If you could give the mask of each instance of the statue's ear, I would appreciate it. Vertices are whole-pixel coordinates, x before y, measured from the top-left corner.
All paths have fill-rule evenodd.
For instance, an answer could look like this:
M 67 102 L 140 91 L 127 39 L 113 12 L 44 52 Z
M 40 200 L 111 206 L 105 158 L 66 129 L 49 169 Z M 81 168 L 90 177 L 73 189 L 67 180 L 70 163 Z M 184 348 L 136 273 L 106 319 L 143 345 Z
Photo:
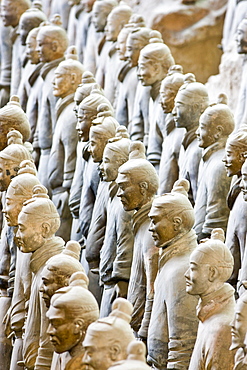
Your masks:
M 121 353 L 121 348 L 119 344 L 118 343 L 114 343 L 114 344 L 110 346 L 109 350 L 111 358 L 112 361 L 116 361 Z
M 45 239 L 50 233 L 51 227 L 49 223 L 47 222 L 43 222 L 42 225 L 42 235 Z
M 181 217 L 176 216 L 176 217 L 173 218 L 173 226 L 175 231 L 178 231 L 180 228 L 182 224 L 182 220 Z
M 84 330 L 84 325 L 85 327 L 84 320 L 81 318 L 76 318 L 74 321 L 74 334 L 78 334 Z
M 219 272 L 217 268 L 214 266 L 210 266 L 209 269 L 209 275 L 208 279 L 210 282 L 214 282 L 218 277 L 219 276 Z
M 223 127 L 221 125 L 217 125 L 216 128 L 216 130 L 214 136 L 217 141 L 221 136 L 222 138 L 223 132 Z
M 74 84 L 76 83 L 77 78 L 76 73 L 71 73 L 71 83 Z
M 57 51 L 58 47 L 58 41 L 57 40 L 53 40 L 51 44 L 52 44 L 52 49 L 55 53 Z
M 144 195 L 148 189 L 148 183 L 145 181 L 143 181 L 139 183 L 140 191 L 142 195 Z

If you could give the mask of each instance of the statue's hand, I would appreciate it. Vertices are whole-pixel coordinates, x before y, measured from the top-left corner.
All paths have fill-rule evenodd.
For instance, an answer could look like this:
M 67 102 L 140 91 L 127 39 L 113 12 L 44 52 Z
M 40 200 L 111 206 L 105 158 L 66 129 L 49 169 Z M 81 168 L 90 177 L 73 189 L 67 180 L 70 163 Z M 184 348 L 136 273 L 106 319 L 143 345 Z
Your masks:
M 52 197 L 52 200 L 56 207 L 61 218 L 66 218 L 70 217 L 70 210 L 68 204 L 69 196 L 69 192 L 66 190 L 62 192 L 57 194 Z
M 119 282 L 115 285 L 111 298 L 111 304 L 117 297 L 127 298 L 128 284 L 128 282 L 126 281 L 117 281 Z
M 33 148 L 32 156 L 35 164 L 36 168 L 38 168 L 40 157 L 40 148 Z
M 6 105 L 9 101 L 10 95 L 10 86 L 2 86 L 4 85 L 0 86 L 0 108 L 1 108 Z

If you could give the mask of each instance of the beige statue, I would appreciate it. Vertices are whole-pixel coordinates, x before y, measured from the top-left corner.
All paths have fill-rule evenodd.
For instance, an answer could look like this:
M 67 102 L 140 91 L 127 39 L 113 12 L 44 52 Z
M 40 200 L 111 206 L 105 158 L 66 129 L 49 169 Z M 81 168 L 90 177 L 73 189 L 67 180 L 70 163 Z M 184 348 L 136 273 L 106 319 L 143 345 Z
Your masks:
M 65 30 L 59 26 L 50 24 L 40 27 L 36 40 L 37 44 L 37 49 L 40 61 L 44 63 L 43 67 L 41 69 L 40 74 L 43 80 L 41 88 L 41 92 L 36 133 L 33 145 L 38 157 L 40 150 L 40 157 L 38 171 L 38 175 L 41 182 L 44 185 L 48 188 L 47 167 L 50 152 L 52 144 L 52 137 L 56 122 L 56 113 L 55 109 L 56 99 L 53 93 L 53 82 L 55 69 L 63 59 L 65 51 L 68 46 L 68 39 Z M 37 158 L 35 163 L 38 163 Z
M 128 345 L 127 350 L 128 356 L 126 360 L 121 361 L 117 363 L 108 369 L 111 370 L 146 370 L 151 369 L 146 363 L 146 348 L 144 343 L 140 341 L 133 341 Z
M 247 280 L 243 277 L 241 267 L 244 268 L 243 263 L 244 254 L 246 242 L 245 243 L 247 227 L 245 220 L 245 217 L 247 204 L 244 200 L 240 185 L 242 179 L 241 168 L 244 163 L 247 152 L 247 131 L 243 129 L 240 129 L 229 136 L 229 137 L 226 143 L 224 159 L 222 159 L 224 163 L 227 175 L 231 178 L 233 178 L 227 198 L 227 203 L 230 210 L 230 213 L 227 226 L 226 239 L 226 244 L 233 256 L 234 260 L 234 266 L 233 273 L 229 281 L 235 288 L 238 286 L 238 292 L 242 290 L 242 280 Z
M 207 239 L 197 247 L 190 257 L 190 266 L 185 275 L 186 281 L 186 291 L 191 295 L 195 295 L 200 297 L 196 312 L 199 320 L 199 324 L 197 338 L 190 363 L 189 370 L 199 369 L 207 369 L 211 368 L 229 370 L 233 369 L 234 361 L 234 353 L 229 348 L 231 344 L 231 323 L 234 317 L 234 309 L 235 305 L 234 290 L 228 283 L 225 283 L 231 275 L 233 267 L 233 258 L 229 250 L 224 243 L 224 233 L 222 229 L 213 229 L 211 239 Z
M 159 103 L 159 92 L 161 81 L 167 74 L 169 68 L 175 63 L 170 50 L 167 45 L 161 42 L 157 42 L 155 38 L 151 38 L 148 45 L 147 45 L 140 51 L 140 55 L 138 61 L 138 77 L 143 86 L 151 86 L 150 95 L 149 119 L 150 125 L 147 152 L 147 158 L 158 170 L 161 156 L 163 138 L 166 136 L 162 135 L 165 117 L 164 118 L 164 113 Z
M 119 187 L 118 194 L 125 211 L 131 211 L 136 210 L 133 216 L 134 240 L 133 258 L 127 297 L 134 307 L 132 315 L 131 326 L 139 336 L 145 339 L 147 338 L 147 331 L 151 314 L 154 295 L 154 282 L 158 268 L 158 249 L 154 244 L 150 231 L 148 230 L 150 222 L 148 215 L 151 207 L 152 201 L 158 189 L 158 177 L 154 168 L 145 158 L 145 148 L 142 142 L 131 142 L 129 160 L 120 167 L 118 176 L 116 181 Z
M 3 150 L 7 145 L 7 134 L 11 128 L 19 131 L 23 137 L 23 142 L 27 141 L 30 135 L 30 127 L 29 122 L 26 115 L 22 109 L 19 103 L 19 98 L 16 96 L 12 96 L 6 106 L 0 109 L 0 146 L 0 150 Z
M 128 31 L 128 36 L 126 42 L 126 48 L 125 57 L 128 63 L 128 69 L 126 68 L 120 71 L 118 78 L 120 82 L 119 87 L 116 106 L 116 118 L 120 124 L 124 125 L 129 128 L 129 132 L 133 132 L 131 127 L 133 114 L 135 106 L 134 104 L 138 83 L 137 68 L 139 55 L 142 48 L 148 44 L 150 37 L 150 32 L 151 30 L 143 26 L 136 27 L 136 23 L 131 22 L 135 15 L 135 13 L 130 19 L 128 24 L 123 28 L 119 35 L 119 38 L 124 30 Z M 139 89 L 143 90 L 141 83 Z M 138 19 L 133 19 L 138 22 Z
M 75 169 L 76 161 L 76 152 L 78 137 L 76 129 L 77 120 L 73 111 L 74 101 L 74 94 L 81 80 L 84 70 L 83 66 L 78 60 L 75 47 L 70 47 L 67 52 L 66 56 L 66 60 L 61 62 L 56 69 L 54 73 L 53 88 L 53 95 L 59 99 L 55 107 L 56 111 L 56 126 L 54 130 L 52 141 L 52 145 L 47 168 L 48 176 L 48 182 L 52 192 L 52 200 L 56 207 L 60 216 L 61 224 L 59 229 L 57 235 L 62 237 L 67 242 L 70 238 L 72 219 L 68 203 L 69 197 L 69 193 Z
M 173 111 L 175 123 L 176 127 L 182 127 L 186 129 L 186 132 L 184 136 L 179 156 L 179 177 L 187 179 L 190 183 L 190 192 L 189 197 L 191 201 L 192 205 L 194 205 L 196 199 L 198 183 L 198 175 L 199 165 L 202 154 L 202 149 L 199 148 L 196 133 L 199 123 L 199 119 L 201 115 L 208 106 L 209 104 L 209 99 L 206 87 L 202 84 L 195 81 L 195 77 L 192 73 L 185 76 L 185 82 L 179 89 L 175 99 L 175 105 Z
M 107 206 L 109 199 L 109 183 L 103 180 L 98 183 L 99 184 L 95 201 L 86 243 L 86 258 L 90 269 L 98 270 L 99 267 L 100 253 L 103 243 L 105 234 L 107 211 Z M 114 118 L 108 104 L 100 104 L 98 107 L 98 112 L 97 117 L 92 123 L 89 134 L 89 149 L 94 163 L 98 163 L 102 161 L 103 153 L 105 147 L 109 139 L 115 137 L 116 130 L 119 125 L 115 118 Z
M 111 366 L 117 362 L 127 358 L 127 348 L 130 342 L 134 341 L 134 336 L 129 324 L 133 308 L 130 302 L 129 302 L 123 298 L 117 298 L 112 305 L 112 311 L 109 316 L 98 320 L 90 325 L 87 330 L 83 344 L 85 350 L 85 354 L 83 359 L 84 363 L 95 370 L 106 370 Z
M 72 241 L 68 241 L 63 252 L 50 258 L 47 262 L 42 272 L 42 284 L 40 290 L 42 297 L 45 302 L 47 308 L 51 307 L 50 306 L 50 302 L 51 298 L 57 290 L 64 287 L 69 285 L 69 280 L 72 274 L 76 272 L 85 271 L 79 261 L 80 256 L 81 248 L 78 242 Z
M 86 369 L 86 366 L 83 366 L 84 349 L 82 345 L 85 335 L 88 326 L 99 318 L 99 313 L 98 305 L 92 293 L 88 291 L 88 277 L 82 272 L 74 272 L 68 282 L 67 286 L 56 291 L 51 300 L 51 304 L 47 314 L 49 320 L 48 333 L 52 344 L 56 353 L 54 356 L 51 370 L 63 370 Z
M 229 213 L 229 209 L 226 202 L 227 195 L 230 188 L 230 178 L 227 176 L 222 159 L 224 155 L 226 142 L 228 137 L 234 129 L 234 119 L 233 114 L 227 105 L 222 102 L 207 108 L 201 116 L 199 120 L 199 126 L 196 132 L 198 140 L 199 147 L 203 149 L 201 162 L 199 166 L 198 181 L 198 186 L 194 209 L 195 213 L 195 223 L 194 228 L 199 240 L 210 236 L 212 229 L 218 227 L 226 231 Z
M 26 304 L 28 301 L 30 296 L 31 282 L 32 277 L 30 267 L 30 260 L 31 254 L 29 253 L 23 254 L 17 247 L 14 286 L 13 294 L 11 303 L 10 324 L 11 329 L 14 335 L 14 341 L 10 369 L 13 370 L 21 370 L 17 365 L 19 361 L 23 362 L 22 351 L 23 338 L 25 315 L 26 317 Z M 25 160 L 20 163 L 18 172 L 16 177 L 12 179 L 6 193 L 6 203 L 4 209 L 5 216 L 8 226 L 16 228 L 18 224 L 18 216 L 25 201 L 26 201 L 32 197 L 32 190 L 34 186 L 40 184 L 34 164 L 29 160 Z
M 18 33 L 19 28 L 18 27 L 21 15 L 28 9 L 31 7 L 31 0 L 2 0 L 1 3 L 1 14 L 3 21 L 5 27 L 10 26 L 12 27 L 11 42 L 9 46 L 12 50 L 11 71 L 11 82 L 10 95 L 17 94 L 19 85 L 21 78 L 22 60 L 24 52 L 24 48 L 21 42 L 20 37 Z
M 103 180 L 109 183 L 109 198 L 107 206 L 106 225 L 104 241 L 100 253 L 100 262 L 99 267 L 100 281 L 105 284 L 100 308 L 100 317 L 106 317 L 111 311 L 111 305 L 114 298 L 119 297 L 127 298 L 128 285 L 132 260 L 134 237 L 132 227 L 132 220 L 133 212 L 126 212 L 123 208 L 120 200 L 117 195 L 118 187 L 115 181 L 117 177 L 119 167 L 128 160 L 130 143 L 125 126 L 119 126 L 115 137 L 110 139 L 104 150 L 102 162 L 100 166 L 101 175 Z
M 47 260 L 51 257 L 62 252 L 64 243 L 62 239 L 54 236 L 60 225 L 60 219 L 57 211 L 53 203 L 48 197 L 46 188 L 41 185 L 36 185 L 33 189 L 33 196 L 24 205 L 18 217 L 18 229 L 16 235 L 17 244 L 22 253 L 32 253 L 30 260 L 30 268 L 33 276 L 27 317 L 25 327 L 25 333 L 23 343 L 23 354 L 24 366 L 28 369 L 43 367 L 49 369 L 51 365 L 53 352 L 47 332 L 48 320 L 46 316 L 47 309 L 39 291 L 42 281 L 42 271 Z
M 179 176 L 179 167 L 178 162 L 179 154 L 182 143 L 182 139 L 185 133 L 184 129 L 175 127 L 174 117 L 173 116 L 172 111 L 174 107 L 174 100 L 179 89 L 184 82 L 183 68 L 177 64 L 169 68 L 168 73 L 161 83 L 160 90 L 160 103 L 164 113 L 166 114 L 165 123 L 165 136 L 162 145 L 162 149 L 159 174 L 160 184 L 158 194 L 163 194 L 172 190 L 173 185 Z
M 230 350 L 235 351 L 234 366 L 234 370 L 246 370 L 247 368 L 246 346 L 247 322 L 246 318 L 247 312 L 247 302 L 246 297 L 247 295 L 245 291 L 238 300 L 235 308 L 235 312 L 234 319 L 231 324 L 232 328 L 231 330 L 232 340 Z
M 148 332 L 148 361 L 152 364 L 155 369 L 164 369 L 172 367 L 181 367 L 182 370 L 188 368 L 193 348 L 196 338 L 197 327 L 198 323 L 195 314 L 195 310 L 197 302 L 196 298 L 188 296 L 186 293 L 184 281 L 184 274 L 188 267 L 190 254 L 197 247 L 196 234 L 192 229 L 194 222 L 194 215 L 193 208 L 188 198 L 189 182 L 183 179 L 175 182 L 171 193 L 167 193 L 154 199 L 149 215 L 151 222 L 149 230 L 152 234 L 156 247 L 160 248 L 159 271 L 155 283 L 155 288 L 154 300 Z

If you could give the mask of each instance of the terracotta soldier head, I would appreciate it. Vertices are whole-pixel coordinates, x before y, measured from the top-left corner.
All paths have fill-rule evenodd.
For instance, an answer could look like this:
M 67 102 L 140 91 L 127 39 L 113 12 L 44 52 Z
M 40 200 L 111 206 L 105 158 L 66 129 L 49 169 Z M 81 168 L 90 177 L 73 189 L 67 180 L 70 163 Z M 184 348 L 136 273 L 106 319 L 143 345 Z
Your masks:
M 138 61 L 141 49 L 142 49 L 149 43 L 151 30 L 149 28 L 143 27 L 138 27 L 136 28 L 130 32 L 126 41 L 126 52 L 125 56 L 131 66 L 131 67 L 135 67 L 138 65 Z
M 102 178 L 103 180 L 108 182 L 116 180 L 118 174 L 118 170 L 120 166 L 128 160 L 129 154 L 129 150 L 131 141 L 129 140 L 129 136 L 127 130 L 125 126 L 120 126 L 117 129 L 115 138 L 109 139 L 104 149 L 102 161 L 100 167 Z
M 8 226 L 18 226 L 18 216 L 20 212 L 25 201 L 31 198 L 33 194 L 33 186 L 40 184 L 39 180 L 38 180 L 35 166 L 33 162 L 29 160 L 25 160 L 20 163 L 19 167 L 18 176 L 14 177 L 11 181 L 6 194 L 6 203 L 4 209 L 4 211 Z
M 99 310 L 97 302 L 92 293 L 88 291 L 88 277 L 82 272 L 75 272 L 71 277 L 69 281 L 69 285 L 56 291 L 51 300 L 51 304 L 47 314 L 49 321 L 47 333 L 54 348 L 55 352 L 60 353 L 67 351 L 73 356 L 73 352 L 83 352 L 82 342 L 84 338 L 87 327 L 99 318 Z
M 88 13 L 92 11 L 92 10 L 95 0 L 82 0 L 81 3 L 82 3 L 84 7 L 84 11 Z
M 38 53 L 36 49 L 37 44 L 36 42 L 36 38 L 39 31 L 39 28 L 33 28 L 29 33 L 27 36 L 26 41 L 26 48 L 25 50 L 27 58 L 30 60 L 31 64 L 38 64 L 39 62 L 39 57 Z
M 44 300 L 47 308 L 49 308 L 51 298 L 54 294 L 56 290 L 69 285 L 69 280 L 72 274 L 79 271 L 84 272 L 84 269 L 79 261 L 81 248 L 79 244 L 75 241 L 68 241 L 63 252 L 50 258 L 47 262 L 42 272 L 42 284 L 40 290 L 42 297 Z
M 238 348 L 246 348 L 246 340 L 245 342 L 247 331 L 247 292 L 244 292 L 239 298 L 235 307 L 235 314 L 234 319 L 232 323 L 232 327 L 231 331 L 232 337 L 232 343 L 230 349 L 234 350 Z
M 184 82 L 184 78 L 183 71 L 182 67 L 178 65 L 173 65 L 175 66 L 170 67 L 167 75 L 162 81 L 160 89 L 160 102 L 164 113 L 171 113 L 174 107 L 174 100 L 180 87 L 182 86 Z
M 1 15 L 4 26 L 9 26 L 16 27 L 19 23 L 20 18 L 23 13 L 28 9 L 31 7 L 31 1 L 29 0 L 2 0 L 1 3 Z
M 75 46 L 70 46 L 67 51 L 66 56 L 66 60 L 61 62 L 56 69 L 54 73 L 53 86 L 53 95 L 57 97 L 63 98 L 71 94 L 75 93 L 78 86 L 81 81 L 83 72 L 84 72 L 84 68 L 82 64 L 78 60 L 77 51 Z
M 14 129 L 19 131 L 23 137 L 23 142 L 27 141 L 30 135 L 30 125 L 26 115 L 22 109 L 19 102 L 19 98 L 16 96 L 12 96 L 9 102 L 4 107 L 0 109 L 0 150 L 3 150 L 7 145 L 7 135 L 10 129 Z
M 30 153 L 28 149 L 23 145 L 22 140 L 22 136 L 19 131 L 15 130 L 11 130 L 7 135 L 8 140 L 12 143 L 0 152 L 0 191 L 6 191 L 12 179 L 17 175 L 20 168 L 20 163 L 25 160 L 31 160 L 32 158 Z
M 215 291 L 221 288 L 225 282 L 229 279 L 232 273 L 234 261 L 231 253 L 224 243 L 224 231 L 221 229 L 213 229 L 210 239 L 207 239 L 198 246 L 192 253 L 190 257 L 190 268 L 185 272 L 186 284 L 186 292 L 192 295 L 198 295 L 202 298 Z
M 128 5 L 124 3 L 120 3 L 119 5 L 112 9 L 112 10 L 108 16 L 106 25 L 105 30 L 106 40 L 109 41 L 117 41 L 117 40 L 119 33 L 124 26 L 128 23 L 130 18 L 132 14 L 132 10 Z
M 25 202 L 18 218 L 18 229 L 16 235 L 17 245 L 23 253 L 35 252 L 38 249 L 43 246 L 54 237 L 56 232 L 59 228 L 60 224 L 60 218 L 56 208 L 52 201 L 49 198 L 47 194 L 48 192 L 44 186 L 40 185 L 36 185 L 33 189 L 33 194 L 32 198 Z
M 89 150 L 91 153 L 94 162 L 101 162 L 103 156 L 103 152 L 108 140 L 114 137 L 116 133 L 116 130 L 119 125 L 115 118 L 112 115 L 112 113 L 109 108 L 107 104 L 101 104 L 98 108 L 98 112 L 97 119 L 93 120 L 92 125 L 90 129 L 89 136 L 89 143 L 90 141 Z
M 151 369 L 146 363 L 146 348 L 144 343 L 140 341 L 134 340 L 128 346 L 127 351 L 128 355 L 127 359 L 120 362 L 112 367 L 109 368 L 109 370 L 146 370 Z
M 106 98 L 101 90 L 94 87 L 91 92 L 90 95 L 83 99 L 79 106 L 77 124 L 76 128 L 78 132 L 80 140 L 84 142 L 89 140 L 89 131 L 93 121 L 97 116 L 98 110 L 98 106 L 103 103 L 109 106 L 112 113 L 113 109 L 108 99 Z
M 149 215 L 151 222 L 149 230 L 152 234 L 156 247 L 167 247 L 173 243 L 191 230 L 195 221 L 193 208 L 188 198 L 189 183 L 186 179 L 176 181 L 171 192 L 157 197 L 153 201 Z
M 236 35 L 237 49 L 237 50 L 239 54 L 243 54 L 247 53 L 247 20 L 245 17 L 240 23 L 238 26 Z
M 208 93 L 206 88 L 202 83 L 196 82 L 194 74 L 188 73 L 190 74 L 185 75 L 185 81 L 183 85 L 179 89 L 175 99 L 175 105 L 173 110 L 174 118 L 175 123 L 177 127 L 184 127 L 188 131 L 198 127 L 199 119 L 201 115 L 208 106 L 209 104 L 209 100 Z
M 75 92 L 74 99 L 75 105 L 73 110 L 74 110 L 76 117 L 78 117 L 78 111 L 79 105 L 82 101 L 84 99 L 90 94 L 93 88 L 95 88 L 95 86 L 97 86 L 97 89 L 101 90 L 101 87 L 97 84 L 96 83 L 96 81 L 93 75 L 90 71 L 85 71 L 82 76 L 82 78 L 81 82 L 77 88 Z
M 157 191 L 158 187 L 158 177 L 156 172 L 152 164 L 145 159 L 145 148 L 142 142 L 135 141 L 131 143 L 130 148 L 129 160 L 120 167 L 118 172 L 118 176 L 116 180 L 119 187 L 118 196 L 119 196 L 125 210 L 128 211 L 136 209 L 137 210 L 147 203 L 153 200 L 153 198 Z
M 117 6 L 117 2 L 114 0 L 96 0 L 93 5 L 92 12 L 92 21 L 94 25 L 96 32 L 103 32 L 105 28 L 107 22 L 107 18 L 113 8 Z
M 100 319 L 90 325 L 87 330 L 83 344 L 85 350 L 85 354 L 83 359 L 85 364 L 90 366 L 95 370 L 107 370 L 112 365 L 117 362 L 127 358 L 127 348 L 130 342 L 134 340 L 134 336 L 131 328 L 129 324 L 131 319 L 133 308 L 132 304 L 123 298 L 118 298 L 113 302 L 111 314 L 108 317 Z
M 162 42 L 156 42 L 156 39 L 152 43 L 152 38 L 149 44 L 144 47 L 140 52 L 138 63 L 138 77 L 141 82 L 143 86 L 152 86 L 157 82 L 162 80 L 167 74 L 168 70 L 171 66 L 175 64 L 175 63 L 170 50 L 167 45 Z
M 199 143 L 199 147 L 204 148 L 204 149 L 218 141 L 222 141 L 226 142 L 227 138 L 232 132 L 235 126 L 233 113 L 231 111 L 229 107 L 225 104 L 219 103 L 221 104 L 216 104 L 207 108 L 204 112 L 200 117 L 199 122 L 199 126 L 196 132 Z
M 50 62 L 54 60 L 62 58 L 68 46 L 68 37 L 66 31 L 61 27 L 57 25 L 50 24 L 41 26 L 38 33 L 36 40 L 37 44 L 37 48 L 36 49 L 39 55 L 40 61 L 46 63 Z
M 225 151 L 225 155 L 223 159 L 221 160 L 224 162 L 227 174 L 227 176 L 232 177 L 230 176 L 236 175 L 240 176 L 241 174 L 241 168 L 245 160 L 245 157 L 247 153 L 247 130 L 243 129 L 241 129 L 236 132 L 232 133 L 229 137 L 226 143 Z
M 20 36 L 21 44 L 24 45 L 26 44 L 26 40 L 29 33 L 32 29 L 37 27 L 39 26 L 41 22 L 43 22 L 47 21 L 47 18 L 45 14 L 42 10 L 42 4 L 40 1 L 36 0 L 32 2 L 32 7 L 24 12 L 21 16 L 19 22 L 19 27 L 18 32 Z

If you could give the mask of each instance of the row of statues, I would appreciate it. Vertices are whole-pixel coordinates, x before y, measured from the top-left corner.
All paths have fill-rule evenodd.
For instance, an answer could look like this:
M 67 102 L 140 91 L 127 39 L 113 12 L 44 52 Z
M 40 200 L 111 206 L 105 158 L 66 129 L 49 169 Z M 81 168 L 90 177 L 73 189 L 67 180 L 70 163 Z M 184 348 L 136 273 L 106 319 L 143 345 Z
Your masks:
M 234 115 L 227 104 L 227 96 L 221 92 L 217 102 L 211 102 L 207 86 L 197 81 L 193 73 L 184 73 L 182 66 L 176 64 L 171 51 L 158 31 L 146 27 L 143 17 L 133 13 L 129 5 L 113 0 L 73 1 L 2 0 L 0 32 L 2 42 L 0 84 L 0 186 L 2 208 L 0 254 L 0 370 L 76 370 L 201 369 L 238 370 L 247 368 L 246 283 L 247 279 L 246 220 L 247 198 L 247 132 L 244 122 L 245 85 L 241 86 L 239 104 Z M 245 18 L 238 27 L 238 53 L 246 53 L 247 28 Z M 183 6 L 192 6 L 194 2 L 183 0 Z

